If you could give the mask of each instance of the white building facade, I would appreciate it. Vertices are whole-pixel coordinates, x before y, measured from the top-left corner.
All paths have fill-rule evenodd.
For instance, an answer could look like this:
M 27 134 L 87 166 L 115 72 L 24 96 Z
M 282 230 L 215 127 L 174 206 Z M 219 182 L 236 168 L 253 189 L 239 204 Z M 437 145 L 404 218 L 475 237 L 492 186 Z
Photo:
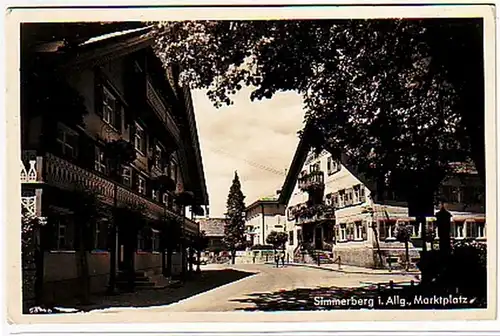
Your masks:
M 310 250 L 323 251 L 330 256 L 332 262 L 340 259 L 341 263 L 367 267 L 377 267 L 390 265 L 394 267 L 406 261 L 405 246 L 396 240 L 396 228 L 401 225 L 411 225 L 413 231 L 409 252 L 410 263 L 415 263 L 419 258 L 418 250 L 422 248 L 421 232 L 422 228 L 415 225 L 415 218 L 409 217 L 406 203 L 399 200 L 397 195 L 390 191 L 386 194 L 384 204 L 376 203 L 369 187 L 354 173 L 339 161 L 333 159 L 331 155 L 325 151 L 318 155 L 308 151 L 300 161 L 297 153 L 293 164 L 300 165 L 300 172 L 291 167 L 290 172 L 296 174 L 296 179 L 287 177 L 288 186 L 284 186 L 283 190 L 291 189 L 281 198 L 281 202 L 286 203 L 286 228 L 289 238 L 286 251 L 296 259 L 304 258 L 304 247 L 307 243 Z M 484 194 L 484 187 L 480 184 L 477 173 L 472 172 L 449 178 L 443 182 L 442 191 L 448 200 L 447 208 L 452 215 L 451 234 L 453 240 L 466 239 L 485 240 L 486 231 L 485 227 L 484 200 L 479 195 Z M 433 230 L 435 218 L 431 217 L 426 219 L 428 227 Z M 310 183 L 315 184 L 313 193 Z M 427 248 L 433 248 L 428 242 Z
M 266 240 L 267 236 L 273 231 L 280 232 L 285 232 L 286 219 L 284 214 L 285 212 L 285 205 L 281 204 L 280 205 L 276 199 L 261 199 L 253 203 L 246 208 L 246 231 L 247 241 L 251 241 L 251 245 L 267 245 Z

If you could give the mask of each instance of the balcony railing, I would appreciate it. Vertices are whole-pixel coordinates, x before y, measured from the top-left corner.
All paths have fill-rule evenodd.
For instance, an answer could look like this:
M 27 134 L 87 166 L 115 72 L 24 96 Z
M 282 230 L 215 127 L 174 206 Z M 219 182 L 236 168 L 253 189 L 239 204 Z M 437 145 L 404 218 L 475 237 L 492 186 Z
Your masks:
M 180 142 L 180 132 L 178 127 L 173 118 L 167 113 L 167 108 L 160 97 L 158 93 L 154 88 L 149 78 L 146 82 L 146 96 L 149 103 L 152 107 L 158 117 L 167 127 L 171 132 L 177 142 Z
M 328 220 L 331 220 L 335 218 L 335 210 L 333 206 L 323 204 L 308 206 L 304 203 L 297 205 L 293 212 L 293 216 L 294 216 L 296 220 L 296 224 L 300 225 L 305 224 Z
M 324 172 L 322 171 L 311 171 L 313 172 L 305 173 L 303 174 L 299 177 L 298 182 L 299 189 L 303 190 L 304 191 L 308 191 L 322 189 L 324 186 Z
M 45 183 L 66 190 L 74 190 L 75 186 L 79 186 L 91 191 L 95 192 L 102 196 L 103 202 L 112 206 L 114 197 L 114 186 L 115 182 L 69 162 L 52 154 L 48 153 L 43 156 L 37 156 L 34 160 L 32 155 L 28 160 L 30 167 L 26 169 L 25 160 L 21 165 L 21 170 L 20 177 L 22 182 L 28 181 L 29 182 Z M 183 221 L 185 230 L 194 234 L 198 234 L 198 223 L 173 212 L 162 205 L 146 198 L 147 197 L 122 186 L 118 185 L 117 190 L 117 201 L 119 205 L 143 205 L 149 218 L 156 219 L 160 218 L 165 214 L 170 217 Z

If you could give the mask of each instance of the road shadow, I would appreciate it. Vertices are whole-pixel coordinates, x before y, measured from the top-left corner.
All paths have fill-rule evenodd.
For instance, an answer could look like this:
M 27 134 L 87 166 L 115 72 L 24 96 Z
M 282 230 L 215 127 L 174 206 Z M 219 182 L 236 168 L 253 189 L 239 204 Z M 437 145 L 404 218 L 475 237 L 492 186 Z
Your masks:
M 130 293 L 123 293 L 112 296 L 108 296 L 104 294 L 91 296 L 91 304 L 83 305 L 76 302 L 67 302 L 63 307 L 68 307 L 75 308 L 79 311 L 87 311 L 110 308 L 121 307 L 151 307 L 168 305 L 193 296 L 239 280 L 255 274 L 254 272 L 248 272 L 231 269 L 222 269 L 218 270 L 202 270 L 200 274 L 195 274 L 181 286 L 176 288 L 152 289 L 143 289 Z
M 297 288 L 292 290 L 284 290 L 268 293 L 256 293 L 246 294 L 247 297 L 231 300 L 247 305 L 237 310 L 244 311 L 300 311 L 323 310 L 351 310 L 372 309 L 376 310 L 383 309 L 390 310 L 413 309 L 451 309 L 486 308 L 486 303 L 472 298 L 459 299 L 460 295 L 436 295 L 423 290 L 418 286 L 398 285 L 391 289 L 389 284 L 380 284 L 367 286 L 350 288 L 340 287 Z

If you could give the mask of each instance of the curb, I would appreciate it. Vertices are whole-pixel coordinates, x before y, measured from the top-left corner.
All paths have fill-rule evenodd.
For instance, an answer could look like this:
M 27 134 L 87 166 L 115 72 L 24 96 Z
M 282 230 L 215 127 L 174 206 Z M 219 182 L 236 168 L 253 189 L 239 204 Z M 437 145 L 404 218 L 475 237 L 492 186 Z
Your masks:
M 310 264 L 289 263 L 285 265 L 299 267 L 305 267 L 325 270 L 329 271 L 342 273 L 349 274 L 357 274 L 382 276 L 389 275 L 420 275 L 420 272 L 414 272 L 408 271 L 410 272 L 392 271 L 387 271 L 383 273 L 370 272 L 356 271 L 348 271 L 341 269 L 335 269 L 327 267 Z M 265 264 L 270 264 L 274 265 L 274 263 L 269 262 Z

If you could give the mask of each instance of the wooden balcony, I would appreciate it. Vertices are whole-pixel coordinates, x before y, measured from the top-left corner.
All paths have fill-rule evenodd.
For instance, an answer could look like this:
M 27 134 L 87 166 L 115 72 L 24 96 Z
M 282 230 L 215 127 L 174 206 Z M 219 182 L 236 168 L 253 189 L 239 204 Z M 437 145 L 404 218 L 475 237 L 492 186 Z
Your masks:
M 311 217 L 298 217 L 296 223 L 298 225 L 308 224 L 313 223 L 322 222 L 335 219 L 333 215 L 323 214 L 317 214 Z
M 157 116 L 164 124 L 171 133 L 175 140 L 178 144 L 181 142 L 179 129 L 175 121 L 168 112 L 168 110 L 160 96 L 149 79 L 146 79 L 146 96 L 148 104 L 150 105 L 155 112 Z
M 42 183 L 60 188 L 64 190 L 74 190 L 76 186 L 82 187 L 88 190 L 93 191 L 101 195 L 104 203 L 112 205 L 114 197 L 114 186 L 116 182 L 87 170 L 47 152 L 44 156 L 35 156 L 36 154 L 27 151 L 21 163 L 20 179 L 22 183 Z M 172 218 L 176 218 L 183 223 L 184 229 L 187 233 L 198 234 L 199 228 L 199 224 L 168 209 L 163 205 L 149 199 L 145 196 L 118 184 L 117 191 L 117 200 L 119 205 L 143 205 L 146 209 L 147 216 L 152 219 L 156 219 L 160 218 L 165 214 Z M 25 167 L 29 164 L 28 168 Z
M 323 204 L 319 205 L 308 206 L 304 203 L 296 205 L 296 210 L 293 211 L 296 220 L 296 224 L 299 225 L 314 223 L 322 222 L 335 219 L 335 210 L 333 206 L 328 206 Z
M 309 192 L 309 191 L 322 190 L 324 187 L 324 172 L 322 171 L 313 171 L 311 172 L 302 174 L 299 178 L 298 181 L 298 185 L 301 190 Z

